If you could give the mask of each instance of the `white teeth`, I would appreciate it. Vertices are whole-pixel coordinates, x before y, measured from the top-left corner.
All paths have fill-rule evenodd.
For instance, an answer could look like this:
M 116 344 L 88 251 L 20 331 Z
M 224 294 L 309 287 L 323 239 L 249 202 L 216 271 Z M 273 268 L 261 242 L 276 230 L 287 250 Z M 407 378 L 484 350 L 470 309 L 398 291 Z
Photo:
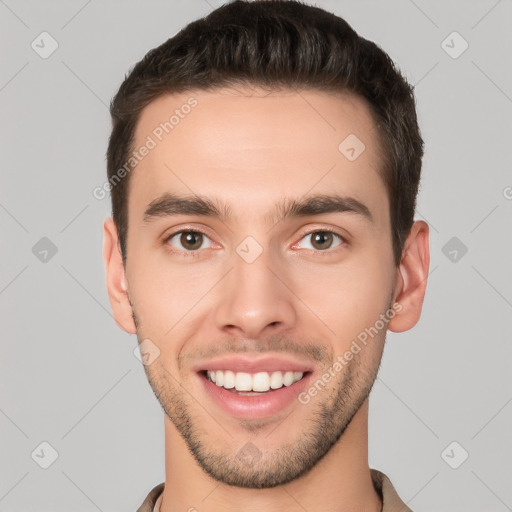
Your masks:
M 283 385 L 283 376 L 282 372 L 273 372 L 270 378 L 270 387 L 273 389 L 278 389 L 282 387 Z
M 208 379 L 213 382 L 218 386 L 226 389 L 230 389 L 234 388 L 238 391 L 243 391 L 266 392 L 272 389 L 279 389 L 285 386 L 289 386 L 303 378 L 303 372 L 297 372 L 289 371 L 285 372 L 277 371 L 271 373 L 265 372 L 259 372 L 255 374 L 251 374 L 244 372 L 239 372 L 235 373 L 229 370 L 224 371 L 220 370 L 213 371 L 209 370 L 207 374 Z
M 295 372 L 289 371 L 285 373 L 283 378 L 283 382 L 285 386 L 290 386 L 294 381 L 294 373 Z
M 228 370 L 224 372 L 224 376 L 223 387 L 227 389 L 231 389 L 235 387 L 235 376 L 234 372 Z
M 267 392 L 270 388 L 270 375 L 266 372 L 261 372 L 254 374 L 253 381 L 252 390 L 260 392 Z
M 235 389 L 238 391 L 251 391 L 253 383 L 251 374 L 243 372 L 237 372 L 235 378 Z

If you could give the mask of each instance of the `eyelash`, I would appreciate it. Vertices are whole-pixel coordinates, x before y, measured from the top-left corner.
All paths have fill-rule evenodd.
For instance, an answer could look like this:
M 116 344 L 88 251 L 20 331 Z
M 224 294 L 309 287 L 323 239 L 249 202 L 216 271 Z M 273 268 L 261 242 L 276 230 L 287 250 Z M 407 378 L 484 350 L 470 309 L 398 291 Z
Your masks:
M 190 251 L 182 250 L 177 250 L 173 248 L 170 248 L 169 241 L 178 234 L 189 233 L 199 233 L 209 238 L 208 234 L 201 230 L 196 228 L 194 229 L 182 229 L 170 234 L 164 238 L 163 243 L 171 253 L 175 254 L 178 253 L 184 254 L 185 257 L 191 257 L 193 258 L 198 257 L 201 250 L 194 250 Z M 328 254 L 340 247 L 348 245 L 347 239 L 335 231 L 328 229 L 316 229 L 304 233 L 300 236 L 299 241 L 305 237 L 317 233 L 328 233 L 332 234 L 340 239 L 340 244 L 332 249 L 327 249 L 323 251 L 319 250 L 313 250 L 316 254 L 321 255 L 323 252 Z M 306 249 L 310 251 L 311 249 Z

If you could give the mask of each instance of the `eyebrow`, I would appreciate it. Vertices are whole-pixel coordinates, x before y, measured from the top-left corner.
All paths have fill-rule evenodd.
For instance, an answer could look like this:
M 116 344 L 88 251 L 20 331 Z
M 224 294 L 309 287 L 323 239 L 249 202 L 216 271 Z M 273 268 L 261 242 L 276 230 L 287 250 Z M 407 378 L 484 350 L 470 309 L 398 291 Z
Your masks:
M 327 194 L 317 194 L 298 199 L 284 199 L 282 203 L 277 204 L 274 211 L 267 215 L 265 220 L 275 224 L 289 218 L 311 216 L 332 213 L 350 213 L 358 215 L 369 222 L 373 222 L 372 214 L 367 206 L 353 197 Z M 216 218 L 224 222 L 228 221 L 232 216 L 232 210 L 228 204 L 205 196 L 183 196 L 170 193 L 166 193 L 150 202 L 144 213 L 143 219 L 145 223 L 149 223 L 159 218 L 182 215 L 195 215 Z

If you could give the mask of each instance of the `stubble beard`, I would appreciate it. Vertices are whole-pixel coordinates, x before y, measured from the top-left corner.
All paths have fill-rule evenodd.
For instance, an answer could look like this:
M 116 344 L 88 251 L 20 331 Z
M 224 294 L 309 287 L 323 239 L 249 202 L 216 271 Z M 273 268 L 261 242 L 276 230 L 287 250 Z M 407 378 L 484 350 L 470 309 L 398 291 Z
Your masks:
M 152 364 L 144 367 L 150 385 L 164 412 L 172 422 L 200 467 L 214 479 L 227 485 L 253 489 L 271 488 L 288 483 L 308 473 L 329 451 L 340 439 L 371 391 L 379 370 L 385 339 L 385 330 L 381 336 L 373 340 L 379 347 L 365 347 L 363 351 L 372 352 L 368 357 L 358 354 L 347 364 L 336 380 L 336 386 L 324 389 L 306 405 L 297 401 L 296 407 L 310 407 L 311 411 L 298 438 L 282 444 L 279 448 L 269 451 L 263 446 L 256 447 L 252 441 L 260 428 L 265 428 L 267 422 L 240 421 L 240 428 L 248 432 L 247 442 L 233 449 L 233 441 L 228 435 L 224 443 L 210 435 L 208 425 L 212 423 L 213 431 L 219 429 L 212 418 L 202 409 L 169 371 L 160 364 Z M 137 332 L 139 343 L 144 339 L 138 327 Z M 286 427 L 288 418 L 274 430 Z M 140 323 L 133 309 L 135 324 L 139 327 Z

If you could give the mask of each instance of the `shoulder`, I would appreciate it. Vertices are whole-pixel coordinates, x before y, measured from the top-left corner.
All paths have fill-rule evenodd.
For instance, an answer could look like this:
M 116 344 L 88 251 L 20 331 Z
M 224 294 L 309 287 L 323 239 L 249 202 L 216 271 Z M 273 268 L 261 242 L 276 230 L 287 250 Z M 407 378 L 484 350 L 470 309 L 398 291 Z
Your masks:
M 382 512 L 394 512 L 398 510 L 402 512 L 412 512 L 412 510 L 402 501 L 390 480 L 383 472 L 371 468 L 371 475 L 374 487 L 381 497 L 383 504 Z
M 164 489 L 164 483 L 161 483 L 153 488 L 149 493 L 142 504 L 137 510 L 136 512 L 153 512 L 157 500 L 163 491 Z

